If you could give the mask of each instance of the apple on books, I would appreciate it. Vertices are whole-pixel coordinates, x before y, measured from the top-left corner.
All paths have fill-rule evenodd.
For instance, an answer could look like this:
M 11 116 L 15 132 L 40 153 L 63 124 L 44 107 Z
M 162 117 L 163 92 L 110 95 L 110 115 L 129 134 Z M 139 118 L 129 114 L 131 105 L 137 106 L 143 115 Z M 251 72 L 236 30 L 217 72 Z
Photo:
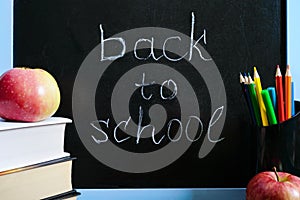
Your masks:
M 300 178 L 296 176 L 286 172 L 277 172 L 275 167 L 272 169 L 275 171 L 267 171 L 261 172 L 254 176 L 249 182 L 246 189 L 246 200 L 266 200 L 270 199 L 275 200 L 300 200 Z
M 58 85 L 56 81 L 51 74 L 44 70 L 39 68 L 33 69 L 34 68 L 17 67 L 9 70 L 2 74 L 0 78 L 0 117 L 7 120 L 23 122 L 34 122 L 43 120 L 52 116 L 57 110 L 59 106 L 60 102 L 60 91 Z
M 0 180 L 0 195 L 0 199 L 9 199 L 13 200 L 26 199 L 75 199 L 78 194 L 72 187 L 71 178 L 71 173 L 72 159 L 69 153 L 64 151 L 65 128 L 67 123 L 71 123 L 71 119 L 60 117 L 52 117 L 59 107 L 60 101 L 60 91 L 57 82 L 51 74 L 42 69 L 20 68 L 14 68 L 9 70 L 0 76 Z
M 13 68 L 7 71 L 0 76 L 0 160 L 5 161 L 0 163 L 0 172 L 14 168 L 21 167 L 62 157 L 68 157 L 69 153 L 64 152 L 64 133 L 66 124 L 71 122 L 71 120 L 63 117 L 52 117 L 59 107 L 60 101 L 60 91 L 57 82 L 50 73 L 42 69 L 22 68 Z

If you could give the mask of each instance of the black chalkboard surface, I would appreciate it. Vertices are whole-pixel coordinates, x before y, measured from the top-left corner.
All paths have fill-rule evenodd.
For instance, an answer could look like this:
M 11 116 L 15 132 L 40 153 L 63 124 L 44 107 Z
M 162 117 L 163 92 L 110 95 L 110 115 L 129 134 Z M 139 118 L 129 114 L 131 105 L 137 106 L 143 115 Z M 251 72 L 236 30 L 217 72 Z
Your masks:
M 61 89 L 62 99 L 57 115 L 71 118 L 74 122 L 67 127 L 65 149 L 77 158 L 73 167 L 73 186 L 79 188 L 96 188 L 211 187 L 245 187 L 250 177 L 254 175 L 256 164 L 255 136 L 251 129 L 251 121 L 239 83 L 239 72 L 252 72 L 255 65 L 261 76 L 263 87 L 274 85 L 275 65 L 286 66 L 286 2 L 279 0 L 252 0 L 238 1 L 200 0 L 180 1 L 162 0 L 158 1 L 116 0 L 14 0 L 14 66 L 24 66 L 39 67 L 46 69 L 56 78 Z

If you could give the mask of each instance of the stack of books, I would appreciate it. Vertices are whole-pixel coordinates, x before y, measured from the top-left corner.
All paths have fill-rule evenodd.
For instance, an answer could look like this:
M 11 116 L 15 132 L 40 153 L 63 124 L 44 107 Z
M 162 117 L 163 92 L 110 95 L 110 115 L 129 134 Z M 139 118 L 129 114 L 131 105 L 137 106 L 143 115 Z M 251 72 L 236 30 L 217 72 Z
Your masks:
M 64 152 L 64 144 L 65 128 L 67 123 L 71 123 L 70 119 L 58 117 L 51 117 L 51 118 L 38 122 L 27 123 L 19 122 L 12 122 L 6 121 L 0 118 L 0 199 L 11 200 L 18 200 L 22 199 L 27 200 L 43 199 L 48 200 L 56 200 L 60 199 L 71 200 L 75 200 L 79 194 L 72 186 L 71 176 L 72 174 L 72 163 L 74 158 L 70 157 L 70 153 Z

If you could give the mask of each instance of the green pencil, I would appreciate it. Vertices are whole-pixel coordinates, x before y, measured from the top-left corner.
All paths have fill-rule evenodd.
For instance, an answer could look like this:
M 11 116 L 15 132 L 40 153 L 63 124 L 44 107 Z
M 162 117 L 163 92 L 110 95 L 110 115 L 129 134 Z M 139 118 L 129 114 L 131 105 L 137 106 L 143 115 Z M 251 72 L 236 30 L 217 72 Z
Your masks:
M 250 75 L 248 75 L 248 78 L 249 82 L 248 87 L 250 95 L 250 97 L 252 105 L 254 112 L 255 117 L 257 126 L 260 127 L 262 124 L 261 116 L 259 108 L 259 106 L 256 94 L 255 85 Z
M 258 103 L 255 89 L 255 85 L 256 84 L 252 83 L 247 86 L 249 86 L 250 96 L 254 112 L 256 121 L 257 122 L 257 126 L 259 126 L 259 128 L 262 124 L 260 112 Z
M 275 113 L 273 106 L 272 101 L 270 97 L 269 93 L 267 89 L 265 89 L 261 91 L 261 94 L 266 108 L 266 112 L 268 117 L 269 123 L 271 125 L 277 124 L 277 121 Z

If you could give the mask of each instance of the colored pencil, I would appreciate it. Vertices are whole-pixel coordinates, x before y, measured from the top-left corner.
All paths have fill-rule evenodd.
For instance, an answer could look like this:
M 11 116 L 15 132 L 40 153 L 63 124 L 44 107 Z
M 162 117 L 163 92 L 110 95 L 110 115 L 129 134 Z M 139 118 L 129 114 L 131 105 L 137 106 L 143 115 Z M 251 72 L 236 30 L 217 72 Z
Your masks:
M 277 124 L 276 114 L 275 113 L 272 101 L 270 95 L 269 96 L 269 91 L 266 89 L 265 89 L 261 91 L 261 93 L 266 109 L 266 111 L 269 123 L 271 124 L 269 125 L 273 125 Z
M 269 93 L 270 97 L 272 101 L 272 103 L 275 113 L 277 113 L 277 103 L 276 96 L 276 92 L 274 87 L 268 87 L 267 89 Z
M 284 100 L 284 96 L 282 82 L 282 76 L 279 65 L 277 65 L 276 73 L 275 78 L 276 89 L 277 97 L 277 107 L 278 119 L 279 123 L 285 121 L 285 115 Z
M 286 69 L 285 80 L 285 112 L 286 116 L 285 118 L 287 121 L 290 117 L 291 118 L 292 111 L 292 107 L 291 103 L 292 101 L 291 84 L 291 80 L 292 78 L 290 70 L 290 66 L 288 65 Z
M 249 89 L 250 97 L 253 109 L 256 121 L 257 126 L 261 126 L 262 124 L 260 112 L 255 89 L 255 85 L 250 75 L 248 75 L 248 79 L 249 83 L 248 87 Z
M 245 85 L 246 84 L 248 84 L 249 80 L 248 82 L 248 77 L 246 73 L 244 72 Z
M 252 105 L 249 92 L 248 87 L 246 83 L 245 77 L 240 73 L 240 82 L 243 92 L 244 96 L 246 100 L 247 106 L 250 113 L 251 121 L 252 119 L 253 124 L 256 124 L 256 122 L 253 109 L 252 106 Z M 248 82 L 248 79 L 247 80 Z
M 266 110 L 262 97 L 261 93 L 262 89 L 261 82 L 259 75 L 256 69 L 256 67 L 254 67 L 254 79 L 257 96 L 258 101 L 260 110 L 261 117 L 262 121 L 262 125 L 264 126 L 268 126 L 268 121 L 267 117 Z

